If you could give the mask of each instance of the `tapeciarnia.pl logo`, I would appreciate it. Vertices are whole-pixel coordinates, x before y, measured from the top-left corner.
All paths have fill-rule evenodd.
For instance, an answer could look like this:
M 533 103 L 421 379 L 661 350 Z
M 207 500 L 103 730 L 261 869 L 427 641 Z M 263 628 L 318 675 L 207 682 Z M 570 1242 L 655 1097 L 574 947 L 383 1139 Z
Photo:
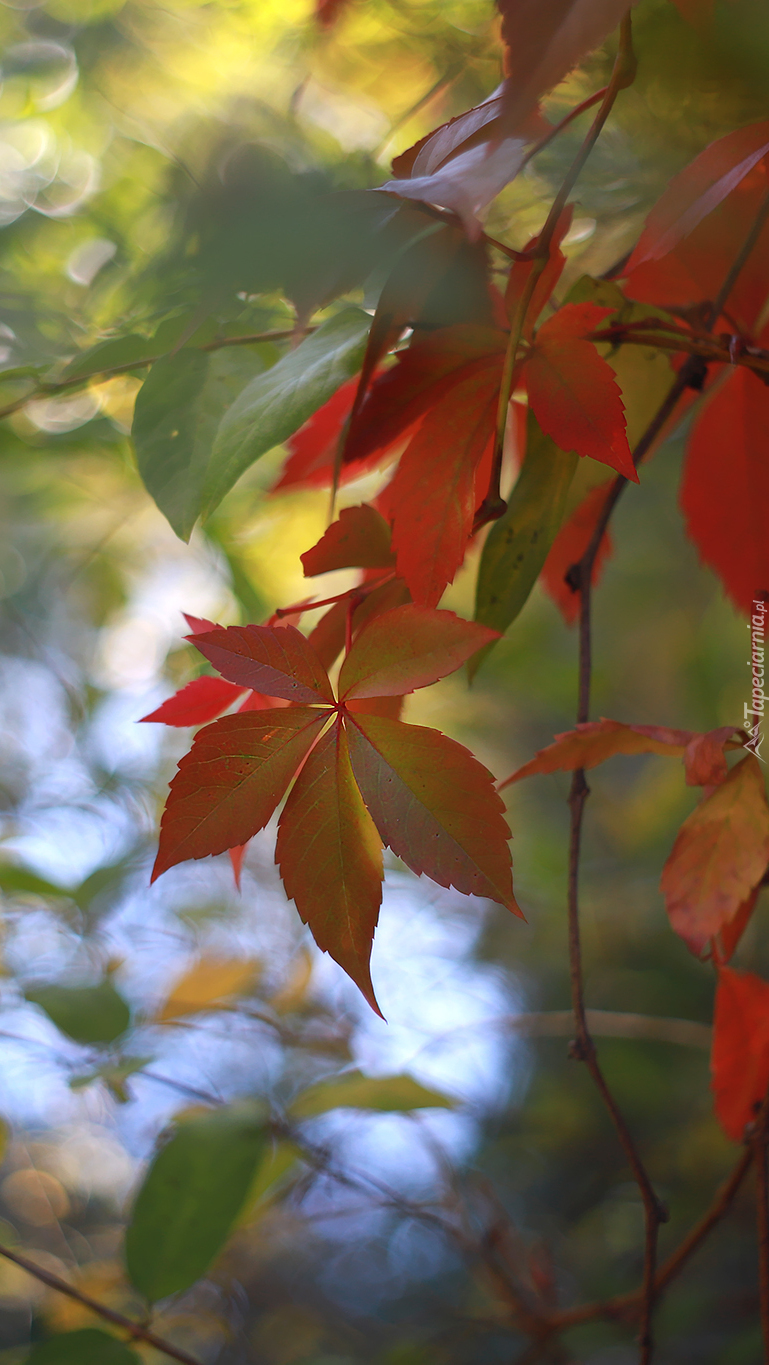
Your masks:
M 760 753 L 760 748 L 763 738 L 760 732 L 761 721 L 764 715 L 767 695 L 764 691 L 765 673 L 764 657 L 765 653 L 764 634 L 767 605 L 763 600 L 753 599 L 753 613 L 747 627 L 751 632 L 751 657 L 748 661 L 751 672 L 751 701 L 744 704 L 744 729 L 748 732 L 749 738 L 745 747 L 753 752 L 761 761 L 765 762 Z

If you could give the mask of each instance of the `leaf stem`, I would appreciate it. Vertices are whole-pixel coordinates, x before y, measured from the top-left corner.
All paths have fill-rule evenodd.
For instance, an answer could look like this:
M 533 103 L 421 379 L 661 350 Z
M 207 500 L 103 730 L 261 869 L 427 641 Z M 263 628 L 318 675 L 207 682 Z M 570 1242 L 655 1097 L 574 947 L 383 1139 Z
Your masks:
M 621 21 L 618 51 L 611 79 L 603 94 L 599 110 L 554 199 L 532 255 L 532 267 L 513 316 L 504 362 L 498 401 L 494 453 L 488 490 L 475 518 L 475 529 L 502 516 L 506 509 L 506 501 L 501 497 L 500 483 L 507 417 L 518 355 L 528 309 L 537 283 L 548 261 L 553 238 L 560 215 L 579 176 L 597 141 L 620 91 L 632 84 L 637 69 L 633 48 L 630 14 Z
M 142 1341 L 183 1365 L 201 1365 L 197 1359 L 145 1327 L 77 1289 L 57 1275 L 39 1266 L 32 1260 L 0 1244 L 0 1256 L 12 1262 L 42 1283 L 77 1302 L 101 1318 L 129 1335 L 132 1339 Z

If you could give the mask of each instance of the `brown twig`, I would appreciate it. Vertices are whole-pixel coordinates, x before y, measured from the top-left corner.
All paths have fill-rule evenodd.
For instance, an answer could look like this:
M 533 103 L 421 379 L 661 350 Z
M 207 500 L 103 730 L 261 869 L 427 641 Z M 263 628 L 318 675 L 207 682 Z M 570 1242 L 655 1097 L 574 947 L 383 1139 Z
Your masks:
M 142 1341 L 183 1365 L 201 1365 L 197 1359 L 141 1324 L 135 1322 L 79 1290 L 55 1274 L 39 1266 L 35 1262 L 5 1246 L 0 1245 L 0 1256 L 12 1262 L 42 1283 L 77 1302 L 107 1322 L 118 1328 L 132 1339 Z

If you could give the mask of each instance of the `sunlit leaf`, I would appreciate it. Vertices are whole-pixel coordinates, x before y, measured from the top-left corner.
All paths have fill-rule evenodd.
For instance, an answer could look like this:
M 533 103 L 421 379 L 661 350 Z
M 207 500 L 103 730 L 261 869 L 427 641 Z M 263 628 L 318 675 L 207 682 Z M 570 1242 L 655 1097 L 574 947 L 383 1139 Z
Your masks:
M 179 977 L 155 1015 L 156 1022 L 163 1022 L 208 1009 L 215 1009 L 235 996 L 246 993 L 253 984 L 261 965 L 257 959 L 232 959 L 203 957 Z
M 296 1119 L 310 1118 L 337 1108 L 353 1108 L 386 1112 L 408 1112 L 424 1108 L 454 1108 L 456 1101 L 439 1091 L 422 1085 L 408 1074 L 376 1077 L 365 1076 L 359 1071 L 352 1071 L 312 1086 L 295 1097 L 288 1109 L 289 1116 Z

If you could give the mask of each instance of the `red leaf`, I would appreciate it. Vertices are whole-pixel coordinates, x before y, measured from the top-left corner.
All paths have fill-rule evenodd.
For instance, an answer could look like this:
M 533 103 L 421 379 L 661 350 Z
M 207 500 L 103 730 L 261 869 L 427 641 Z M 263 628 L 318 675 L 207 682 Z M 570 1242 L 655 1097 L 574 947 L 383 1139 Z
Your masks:
M 349 0 L 315 0 L 315 19 L 323 29 L 330 29 L 338 20 L 341 13 L 349 2 Z
M 682 239 L 695 229 L 702 220 L 720 204 L 769 151 L 769 121 L 762 121 L 739 129 L 712 143 L 670 182 L 666 190 L 651 212 L 641 237 L 627 265 L 628 273 L 647 261 L 657 260 L 673 250 Z
M 769 539 L 766 522 L 766 509 L 769 505 L 769 464 L 765 456 L 766 433 L 769 426 L 769 388 L 743 368 L 737 368 L 706 402 L 691 431 L 679 498 L 687 523 L 687 532 L 698 548 L 702 560 L 717 572 L 728 596 L 740 610 L 750 614 L 753 601 L 769 588 Z
M 454 387 L 425 418 L 403 454 L 387 494 L 393 522 L 392 542 L 397 558 L 397 567 L 415 602 L 434 607 L 464 560 L 476 509 L 476 471 L 494 433 L 502 357 L 495 358 L 493 364 L 463 377 L 458 374 Z
M 732 768 L 725 780 L 703 799 L 683 824 L 663 871 L 661 884 L 671 925 L 695 954 L 701 954 L 708 941 L 733 920 L 748 897 L 761 880 L 769 863 L 769 813 L 762 772 L 757 759 L 749 754 Z
M 728 771 L 724 749 L 724 746 L 734 733 L 734 727 L 728 726 L 718 728 L 703 734 L 695 734 L 686 746 L 684 757 L 687 784 L 706 787 L 719 785 L 726 777 Z
M 521 916 L 513 893 L 508 831 L 490 773 L 465 749 L 438 732 L 374 716 L 357 716 L 348 728 L 351 761 L 356 780 L 383 842 L 418 875 L 425 873 L 440 885 L 493 899 Z
M 560 214 L 551 242 L 549 258 L 535 286 L 526 314 L 524 336 L 531 338 L 533 326 L 552 294 L 559 279 L 567 258 L 560 249 L 560 245 L 571 225 L 573 214 L 573 205 L 567 205 Z M 514 261 L 510 270 L 505 293 L 505 301 L 508 315 L 511 320 L 536 262 L 532 261 Z M 539 244 L 539 233 L 526 244 L 525 251 L 531 250 Z
M 528 776 L 582 768 L 591 769 L 613 756 L 653 753 L 669 756 L 682 755 L 686 771 L 686 780 L 688 785 L 714 785 L 726 777 L 727 771 L 724 748 L 742 748 L 742 741 L 730 742 L 735 727 L 722 727 L 705 734 L 656 726 L 632 725 L 602 718 L 598 721 L 578 724 L 574 730 L 557 735 L 554 743 L 539 751 L 535 757 L 498 786 L 499 790 Z
M 345 644 L 348 601 L 340 601 L 329 608 L 310 634 L 308 641 L 326 668 L 330 669 L 344 648 Z M 374 589 L 353 612 L 353 639 L 367 621 L 410 600 L 408 591 L 399 577 Z
M 608 310 L 587 303 L 567 305 L 539 328 L 534 346 L 525 365 L 525 377 L 530 403 L 542 429 L 565 451 L 573 450 L 581 456 L 589 456 L 611 467 L 632 481 L 639 482 L 627 440 L 623 401 L 613 371 L 591 343 L 582 339 L 580 334 L 593 329 Z
M 506 346 L 506 335 L 501 331 L 469 324 L 460 324 L 439 330 L 426 338 L 416 341 L 406 350 L 399 353 L 396 365 L 374 382 L 350 430 L 345 450 L 345 459 L 361 460 L 384 452 L 405 436 L 414 425 L 452 389 L 459 379 L 465 379 L 476 368 L 482 370 L 495 365 L 501 366 Z
M 341 510 L 338 520 L 331 524 L 316 545 L 300 556 L 306 578 L 334 570 L 351 567 L 366 568 L 386 568 L 395 564 L 390 542 L 390 528 L 380 513 L 372 506 L 364 504 Z
M 613 756 L 647 753 L 670 755 L 683 754 L 687 745 L 693 737 L 693 732 L 652 726 L 631 725 L 603 718 L 598 721 L 578 724 L 574 730 L 557 735 L 554 743 L 539 751 L 536 756 L 499 785 L 499 790 L 534 774 L 546 774 L 558 771 L 572 771 L 578 768 L 591 769 Z
M 328 718 L 328 711 L 303 707 L 226 716 L 199 731 L 188 754 L 181 761 L 173 781 L 161 824 L 160 844 L 151 880 L 178 862 L 220 853 L 245 843 L 267 823 L 286 788 Z
M 743 973 L 722 965 L 720 969 L 715 1002 L 713 1043 L 711 1061 L 712 1083 L 717 1117 L 727 1136 L 737 1142 L 742 1141 L 746 1126 L 754 1120 L 769 1087 L 769 984 L 752 973 Z
M 283 698 L 269 696 L 259 692 L 253 691 L 249 691 L 241 705 L 237 708 L 239 713 L 255 710 L 261 710 L 285 707 L 291 704 Z
M 189 627 L 192 634 L 204 633 L 210 630 L 217 628 L 215 623 L 205 618 L 198 618 L 187 613 L 183 613 L 185 619 Z
M 302 920 L 308 924 L 319 947 L 329 953 L 356 983 L 374 1010 L 380 1014 L 370 977 L 369 962 L 382 894 L 382 866 L 381 843 L 352 774 L 345 730 L 338 722 L 321 738 L 304 765 L 280 818 L 276 855 L 288 897 L 293 897 Z
M 433 611 L 417 605 L 407 604 L 374 619 L 360 633 L 341 667 L 339 679 L 340 699 L 392 696 L 400 696 L 430 684 L 455 671 L 482 646 L 499 637 L 498 632 L 474 622 L 465 621 L 448 611 Z
M 502 38 L 506 46 L 505 59 L 506 80 L 503 100 L 502 129 L 508 132 L 516 132 L 543 94 L 557 85 L 584 56 L 601 44 L 618 24 L 630 7 L 627 0 L 496 0 L 502 17 Z
M 236 686 L 219 677 L 202 676 L 188 683 L 158 708 L 141 719 L 146 722 L 155 722 L 182 727 L 203 724 L 218 717 L 236 700 L 243 695 L 244 688 Z
M 336 392 L 286 443 L 290 455 L 277 482 L 273 486 L 273 492 L 288 488 L 325 486 L 331 482 L 337 451 L 350 415 L 358 384 L 358 377 L 344 383 Z M 366 469 L 378 462 L 382 452 L 378 451 L 365 462 L 347 462 L 340 472 L 340 485 L 358 477 Z
M 604 508 L 610 483 L 606 482 L 591 490 L 560 529 L 552 545 L 541 574 L 542 586 L 559 608 L 567 624 L 574 624 L 579 614 L 579 594 L 564 580 L 568 570 L 579 561 L 587 549 Z M 592 581 L 594 586 L 598 583 L 604 563 L 613 551 L 609 533 L 605 532 L 601 539 L 593 566 Z
M 712 957 L 717 961 L 728 962 L 732 956 L 751 918 L 756 905 L 761 888 L 760 884 L 750 894 L 740 907 L 729 923 L 723 926 L 713 941 Z
M 191 637 L 193 643 L 221 674 L 237 684 L 294 702 L 302 703 L 333 702 L 334 696 L 326 671 L 303 635 L 293 626 L 266 627 L 255 625 L 219 627 L 204 634 Z
M 685 308 L 713 301 L 745 241 L 746 225 L 755 221 L 766 194 L 767 180 L 763 165 L 753 169 L 717 208 L 668 254 L 660 259 L 624 268 L 624 292 L 629 298 L 667 308 Z M 762 310 L 769 291 L 769 227 L 766 223 L 728 298 L 721 324 L 750 335 Z

